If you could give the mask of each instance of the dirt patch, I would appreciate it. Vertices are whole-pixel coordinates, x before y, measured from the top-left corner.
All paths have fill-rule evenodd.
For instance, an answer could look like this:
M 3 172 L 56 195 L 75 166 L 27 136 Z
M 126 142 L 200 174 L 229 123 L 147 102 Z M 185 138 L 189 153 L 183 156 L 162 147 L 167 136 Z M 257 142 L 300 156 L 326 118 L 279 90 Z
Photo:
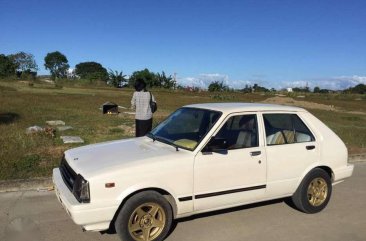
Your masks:
M 350 155 L 362 155 L 366 157 L 366 147 L 358 147 L 350 146 L 352 147 L 348 147 L 349 156 Z
M 346 113 L 351 114 L 362 115 L 366 115 L 366 113 L 365 112 L 357 111 L 343 111 Z
M 283 105 L 290 105 L 300 107 L 307 109 L 316 109 L 332 111 L 337 111 L 335 107 L 332 105 L 328 105 L 316 103 L 312 102 L 295 100 L 295 99 L 289 97 L 285 97 L 275 96 L 262 101 L 264 103 L 278 104 Z

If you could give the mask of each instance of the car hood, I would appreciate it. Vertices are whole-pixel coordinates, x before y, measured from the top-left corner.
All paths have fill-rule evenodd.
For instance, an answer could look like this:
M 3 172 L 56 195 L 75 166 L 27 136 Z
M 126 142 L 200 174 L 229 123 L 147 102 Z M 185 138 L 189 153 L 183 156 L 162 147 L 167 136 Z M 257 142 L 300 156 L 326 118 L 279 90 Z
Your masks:
M 98 174 L 102 173 L 107 170 L 114 170 L 121 167 L 128 167 L 146 162 L 152 163 L 161 160 L 166 160 L 168 156 L 173 155 L 177 152 L 175 148 L 166 144 L 161 143 L 157 141 L 153 142 L 149 137 L 142 137 L 140 138 L 134 138 L 89 145 L 72 149 L 65 152 L 65 157 L 70 167 L 77 173 L 79 173 L 86 178 Z

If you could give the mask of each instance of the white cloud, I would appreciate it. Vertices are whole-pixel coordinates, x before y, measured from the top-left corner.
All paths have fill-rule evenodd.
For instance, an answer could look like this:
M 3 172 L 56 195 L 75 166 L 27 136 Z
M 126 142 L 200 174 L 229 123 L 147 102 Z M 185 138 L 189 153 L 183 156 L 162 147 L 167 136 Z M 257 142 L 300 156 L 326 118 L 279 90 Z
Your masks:
M 177 82 L 181 85 L 186 86 L 203 88 L 207 88 L 210 83 L 216 81 L 224 82 L 226 85 L 228 81 L 228 76 L 226 75 L 219 74 L 215 73 L 217 74 L 200 74 L 200 75 L 196 77 L 192 77 L 178 78 Z
M 349 88 L 359 84 L 366 84 L 366 76 L 360 76 L 354 75 L 352 76 L 343 76 L 327 78 L 321 78 L 305 80 L 299 80 L 290 82 L 288 81 L 281 82 L 281 88 L 288 87 L 303 87 L 307 86 L 311 89 L 317 86 L 321 88 L 335 90 L 341 90 Z
M 207 89 L 210 83 L 217 81 L 222 82 L 231 88 L 239 89 L 245 87 L 245 85 L 252 85 L 252 81 L 242 80 L 230 80 L 228 75 L 227 75 L 215 73 L 213 74 L 200 74 L 199 76 L 195 77 L 190 77 L 178 78 L 177 80 L 178 84 L 183 85 L 181 86 L 199 87 L 205 89 Z
M 335 90 L 341 90 L 349 88 L 359 84 L 366 84 L 366 76 L 360 76 L 356 75 L 350 76 L 343 76 L 324 78 L 315 78 L 302 80 L 290 81 L 280 81 L 275 82 L 265 81 L 258 77 L 248 80 L 231 80 L 228 75 L 215 73 L 207 74 L 201 74 L 195 77 L 185 77 L 177 79 L 178 84 L 183 86 L 196 87 L 207 89 L 210 83 L 217 81 L 221 81 L 230 88 L 241 89 L 248 85 L 258 84 L 267 88 L 271 88 L 273 85 L 276 89 L 280 89 L 290 87 L 303 87 L 307 86 L 311 89 L 317 86 L 321 88 Z

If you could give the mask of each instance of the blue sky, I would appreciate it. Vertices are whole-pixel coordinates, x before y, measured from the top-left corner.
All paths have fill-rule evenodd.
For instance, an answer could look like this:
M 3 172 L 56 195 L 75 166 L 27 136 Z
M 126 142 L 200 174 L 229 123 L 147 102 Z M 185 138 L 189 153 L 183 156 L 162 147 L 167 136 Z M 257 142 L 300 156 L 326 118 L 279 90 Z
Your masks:
M 48 72 L 44 70 L 44 56 L 49 52 L 57 50 L 65 54 L 71 66 L 84 61 L 96 61 L 109 68 L 129 74 L 136 70 L 147 68 L 155 72 L 164 70 L 168 74 L 177 73 L 179 83 L 190 85 L 206 86 L 211 80 L 221 80 L 233 87 L 241 87 L 248 83 L 257 83 L 270 87 L 304 86 L 307 82 L 311 88 L 316 85 L 335 89 L 366 82 L 366 0 L 309 0 L 305 1 L 287 0 L 210 0 L 159 0 L 73 1 L 0 0 L 0 53 L 9 54 L 21 51 L 33 53 L 43 75 Z

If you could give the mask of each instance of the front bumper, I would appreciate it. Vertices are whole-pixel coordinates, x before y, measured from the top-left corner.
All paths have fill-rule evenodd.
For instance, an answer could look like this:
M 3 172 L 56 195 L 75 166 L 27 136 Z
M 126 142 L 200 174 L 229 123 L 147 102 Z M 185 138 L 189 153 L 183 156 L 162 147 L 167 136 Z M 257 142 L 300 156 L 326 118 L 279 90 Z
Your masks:
M 64 182 L 59 169 L 55 168 L 53 171 L 53 181 L 56 195 L 59 201 L 62 205 L 73 221 L 77 224 L 83 226 L 84 229 L 90 231 L 98 231 L 107 230 L 114 215 L 118 208 L 118 205 L 113 205 L 109 206 L 102 203 L 79 203 L 75 197 L 70 191 Z

